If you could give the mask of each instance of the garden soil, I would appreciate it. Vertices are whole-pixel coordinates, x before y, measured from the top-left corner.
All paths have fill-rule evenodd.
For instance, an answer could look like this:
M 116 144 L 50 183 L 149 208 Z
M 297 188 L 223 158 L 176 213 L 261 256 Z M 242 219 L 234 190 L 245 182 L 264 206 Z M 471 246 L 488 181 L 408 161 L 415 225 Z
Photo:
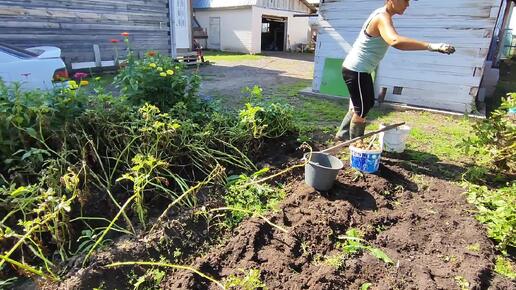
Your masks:
M 190 257 L 191 266 L 219 280 L 232 275 L 242 276 L 243 270 L 260 269 L 261 279 L 270 289 L 359 289 L 363 283 L 369 282 L 373 285 L 370 289 L 460 289 L 459 280 L 469 281 L 469 289 L 515 289 L 515 284 L 494 274 L 494 245 L 486 236 L 485 228 L 473 218 L 473 208 L 467 204 L 461 188 L 447 181 L 431 177 L 414 178 L 410 172 L 398 166 L 398 161 L 384 159 L 378 174 L 356 175 L 348 168 L 341 171 L 333 189 L 324 193 L 318 192 L 304 184 L 302 167 L 284 177 L 288 195 L 278 211 L 267 215 L 271 221 L 288 229 L 289 233 L 283 233 L 259 218 L 248 219 L 219 241 L 210 240 L 210 227 L 205 219 L 188 212 L 178 214 L 149 234 L 135 238 L 121 238 L 111 247 L 95 255 L 87 268 L 81 268 L 80 263 L 72 264 L 67 279 L 59 285 L 45 285 L 42 289 L 90 289 L 101 286 L 105 289 L 132 289 L 128 282 L 130 275 L 143 275 L 147 268 L 135 266 L 106 269 L 105 264 L 121 261 L 148 261 L 151 257 L 158 261 L 160 256 L 172 256 L 171 250 L 180 248 L 182 257 Z M 352 227 L 360 229 L 369 243 L 385 252 L 395 263 L 389 266 L 366 252 L 349 257 L 337 268 L 326 263 L 324 259 L 340 253 L 336 246 L 339 237 Z M 168 270 L 167 275 L 158 287 L 161 289 L 218 289 L 217 285 L 187 271 Z
M 367 175 L 355 180 L 349 172 L 341 171 L 333 189 L 326 193 L 320 193 L 305 185 L 302 180 L 294 180 L 290 186 L 290 194 L 278 213 L 271 215 L 272 221 L 289 229 L 289 235 L 276 230 L 262 220 L 254 218 L 243 223 L 226 243 L 195 261 L 193 266 L 217 278 L 239 274 L 239 269 L 260 269 L 263 281 L 271 289 L 359 289 L 363 283 L 370 282 L 373 286 L 369 289 L 460 289 L 457 280 L 463 278 L 469 282 L 471 289 L 515 289 L 515 284 L 503 279 L 493 279 L 494 255 L 492 242 L 486 237 L 485 230 L 472 216 L 472 208 L 468 206 L 461 188 L 446 181 L 430 178 L 420 180 L 421 184 L 412 183 L 409 172 L 390 162 L 385 162 L 377 175 Z M 338 253 L 335 241 L 350 227 L 360 228 L 365 234 L 365 239 L 385 252 L 394 261 L 394 265 L 387 265 L 369 254 L 365 253 L 345 260 L 344 264 L 338 269 L 323 262 L 324 258 Z M 181 271 L 172 273 L 161 285 L 163 289 L 216 289 L 216 286 L 191 273 Z M 480 245 L 480 250 L 473 250 L 471 245 Z

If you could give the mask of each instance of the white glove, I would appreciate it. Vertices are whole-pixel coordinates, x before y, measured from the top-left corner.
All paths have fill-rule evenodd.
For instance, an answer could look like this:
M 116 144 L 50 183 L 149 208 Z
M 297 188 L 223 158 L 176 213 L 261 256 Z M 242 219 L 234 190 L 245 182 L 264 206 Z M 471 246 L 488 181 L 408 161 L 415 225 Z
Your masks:
M 427 49 L 430 51 L 443 53 L 447 54 L 451 54 L 455 52 L 455 48 L 450 44 L 442 43 L 429 43 Z

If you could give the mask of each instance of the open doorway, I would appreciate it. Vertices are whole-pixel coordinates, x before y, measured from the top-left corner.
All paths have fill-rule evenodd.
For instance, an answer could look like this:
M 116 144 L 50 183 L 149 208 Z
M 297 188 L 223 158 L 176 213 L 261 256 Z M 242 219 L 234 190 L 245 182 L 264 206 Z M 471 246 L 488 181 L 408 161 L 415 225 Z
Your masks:
M 263 16 L 262 19 L 261 44 L 261 51 L 285 51 L 286 36 L 287 22 L 287 18 L 270 16 Z

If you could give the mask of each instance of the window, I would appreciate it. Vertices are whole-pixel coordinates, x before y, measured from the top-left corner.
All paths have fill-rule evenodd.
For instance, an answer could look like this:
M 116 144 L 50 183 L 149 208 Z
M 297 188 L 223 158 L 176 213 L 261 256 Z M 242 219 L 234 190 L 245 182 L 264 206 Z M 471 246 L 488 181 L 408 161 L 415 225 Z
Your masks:
M 270 23 L 262 23 L 262 33 L 266 33 L 270 32 Z

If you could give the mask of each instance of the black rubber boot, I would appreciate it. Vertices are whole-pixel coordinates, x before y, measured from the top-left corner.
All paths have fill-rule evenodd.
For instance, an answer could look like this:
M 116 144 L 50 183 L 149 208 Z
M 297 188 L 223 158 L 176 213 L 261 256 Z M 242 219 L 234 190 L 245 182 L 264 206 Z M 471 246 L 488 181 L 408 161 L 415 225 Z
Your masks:
M 353 111 L 349 109 L 343 120 L 334 138 L 340 141 L 346 141 L 349 139 L 350 133 L 350 125 L 353 115 Z
M 350 127 L 350 139 L 353 139 L 364 135 L 366 124 L 365 122 L 361 123 L 355 122 L 351 122 Z

